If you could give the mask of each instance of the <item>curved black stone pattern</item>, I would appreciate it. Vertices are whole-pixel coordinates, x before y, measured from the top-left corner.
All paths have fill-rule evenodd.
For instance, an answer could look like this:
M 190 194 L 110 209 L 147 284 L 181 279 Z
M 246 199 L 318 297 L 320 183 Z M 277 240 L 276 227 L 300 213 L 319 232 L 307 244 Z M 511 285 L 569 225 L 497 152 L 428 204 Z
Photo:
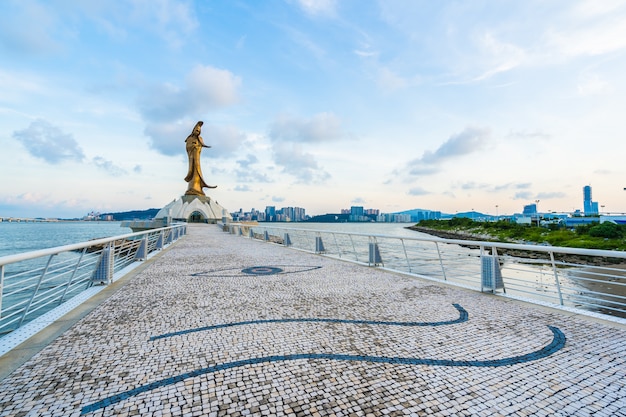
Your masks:
M 228 268 L 194 273 L 189 275 L 196 277 L 239 277 L 253 275 L 263 276 L 270 275 L 278 275 L 300 273 L 322 268 L 322 266 L 289 265 L 272 265 L 270 266 L 253 266 L 242 270 L 238 268 Z
M 406 327 L 427 326 L 438 326 L 456 324 L 464 322 L 468 320 L 468 313 L 464 308 L 457 304 L 452 304 L 459 311 L 459 318 L 451 321 L 429 322 L 398 322 L 380 321 L 358 320 L 335 319 L 313 318 L 272 319 L 247 321 L 214 325 L 174 332 L 151 337 L 149 341 L 175 336 L 202 331 L 206 331 L 229 327 L 248 325 L 271 323 L 309 322 L 358 324 L 373 325 L 406 326 Z
M 80 414 L 86 414 L 122 401 L 136 395 L 162 387 L 175 384 L 186 379 L 202 375 L 253 364 L 300 360 L 329 360 L 412 365 L 444 366 L 455 367 L 497 367 L 513 365 L 538 360 L 549 356 L 563 348 L 566 341 L 565 335 L 556 327 L 548 326 L 553 334 L 553 341 L 539 350 L 527 354 L 507 358 L 488 360 L 459 360 L 407 357 L 389 357 L 320 353 L 308 353 L 288 355 L 279 355 L 245 359 L 216 365 L 192 371 L 150 383 L 112 396 L 84 407 Z M 213 326 L 201 329 L 208 330 L 216 328 L 249 324 L 257 324 L 263 322 L 284 322 L 288 320 L 242 322 Z M 459 306 L 454 304 L 461 314 L 460 319 L 450 322 L 438 322 L 439 324 L 413 324 L 416 325 L 437 325 L 450 324 L 467 320 L 467 312 Z M 187 331 L 167 334 L 153 337 L 151 340 L 173 336 L 187 332 L 200 331 L 198 328 Z M 362 321 L 363 323 L 389 325 L 389 322 L 370 322 Z M 336 322 L 360 323 L 360 321 L 339 320 Z M 315 319 L 292 319 L 302 321 Z M 408 325 L 406 324 L 391 324 L 393 325 Z

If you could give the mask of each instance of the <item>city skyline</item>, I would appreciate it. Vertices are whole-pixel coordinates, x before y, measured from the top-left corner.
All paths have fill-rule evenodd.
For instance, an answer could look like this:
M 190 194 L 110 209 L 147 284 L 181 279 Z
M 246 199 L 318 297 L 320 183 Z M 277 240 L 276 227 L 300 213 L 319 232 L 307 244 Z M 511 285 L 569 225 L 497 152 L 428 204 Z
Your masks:
M 208 2 L 196 0 L 89 2 L 76 1 L 0 1 L 0 164 L 0 216 L 76 218 L 91 211 L 112 212 L 164 206 L 184 193 L 187 164 L 184 141 L 197 121 L 203 120 L 203 141 L 212 147 L 202 152 L 202 168 L 206 181 L 219 187 L 206 193 L 231 212 L 251 204 L 306 207 L 310 213 L 329 213 L 339 207 L 366 206 L 388 213 L 416 208 L 510 214 L 539 199 L 540 211 L 571 212 L 582 207 L 580 187 L 590 184 L 603 212 L 626 212 L 626 168 L 623 162 L 626 98 L 626 0 L 603 2 L 576 0 L 509 2 L 490 0 L 482 2 L 399 0 L 270 0 L 263 2 Z
M 612 213 L 600 210 L 606 206 L 592 200 L 592 187 L 587 185 L 582 188 L 582 209 L 574 207 L 572 211 L 539 210 L 540 200 L 536 200 L 532 203 L 524 204 L 521 210 L 511 213 L 499 213 L 497 204 L 495 214 L 490 212 L 483 213 L 476 211 L 472 208 L 471 211 L 461 211 L 461 214 L 473 213 L 492 218 L 501 218 L 519 215 L 529 217 L 534 217 L 538 214 L 546 214 L 561 215 L 566 214 L 574 216 L 593 216 Z M 419 212 L 416 217 L 433 218 L 439 218 L 443 215 L 459 215 L 458 210 L 453 213 L 445 213 L 440 210 L 424 208 L 414 208 L 388 213 L 382 212 L 377 208 L 366 208 L 362 206 L 352 206 L 349 208 L 343 208 L 333 211 L 325 213 L 318 213 L 308 217 L 321 216 L 331 214 L 345 214 L 360 217 L 364 214 L 377 217 L 382 216 L 398 214 L 409 212 Z M 304 221 L 306 208 L 298 207 L 294 208 L 300 215 L 296 216 L 292 215 L 286 215 L 284 219 L 271 220 L 275 212 L 288 210 L 293 211 L 294 207 L 283 207 L 276 211 L 276 206 L 266 206 L 264 210 L 257 210 L 253 206 L 249 212 L 245 212 L 241 207 L 238 212 L 232 212 L 234 219 L 269 221 Z M 613 214 L 626 214 L 622 212 L 616 212 Z M 401 221 L 414 221 L 414 219 Z

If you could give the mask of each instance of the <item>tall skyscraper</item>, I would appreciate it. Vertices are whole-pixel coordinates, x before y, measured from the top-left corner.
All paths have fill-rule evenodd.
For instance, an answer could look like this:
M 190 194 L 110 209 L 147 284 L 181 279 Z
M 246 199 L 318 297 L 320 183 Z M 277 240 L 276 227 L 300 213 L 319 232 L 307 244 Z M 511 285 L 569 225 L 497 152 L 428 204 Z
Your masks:
M 583 189 L 583 210 L 585 215 L 595 215 L 599 214 L 598 203 L 592 201 L 592 191 L 591 186 L 584 186 Z

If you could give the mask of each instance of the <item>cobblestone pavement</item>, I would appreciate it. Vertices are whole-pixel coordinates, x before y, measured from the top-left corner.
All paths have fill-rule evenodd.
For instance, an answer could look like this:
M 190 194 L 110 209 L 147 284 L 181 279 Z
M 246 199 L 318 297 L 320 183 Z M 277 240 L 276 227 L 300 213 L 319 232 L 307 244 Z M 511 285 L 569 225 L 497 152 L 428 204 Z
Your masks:
M 433 415 L 502 416 L 626 416 L 626 329 L 621 326 L 456 288 L 442 286 L 393 273 L 334 260 L 224 233 L 216 226 L 190 225 L 187 236 L 175 244 L 111 297 L 0 383 L 0 416 L 109 416 L 300 415 L 322 416 Z

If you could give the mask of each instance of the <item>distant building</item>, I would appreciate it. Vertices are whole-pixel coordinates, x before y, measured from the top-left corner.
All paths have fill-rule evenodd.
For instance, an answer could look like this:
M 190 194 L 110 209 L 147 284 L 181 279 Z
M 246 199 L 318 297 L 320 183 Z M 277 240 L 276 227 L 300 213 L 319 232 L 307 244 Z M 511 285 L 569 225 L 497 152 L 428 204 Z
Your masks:
M 523 211 L 523 215 L 526 216 L 533 216 L 537 214 L 537 205 L 533 203 L 534 204 L 529 204 L 524 206 Z
M 599 215 L 598 203 L 592 201 L 592 191 L 591 186 L 584 186 L 583 189 L 583 211 L 586 216 L 591 215 Z

